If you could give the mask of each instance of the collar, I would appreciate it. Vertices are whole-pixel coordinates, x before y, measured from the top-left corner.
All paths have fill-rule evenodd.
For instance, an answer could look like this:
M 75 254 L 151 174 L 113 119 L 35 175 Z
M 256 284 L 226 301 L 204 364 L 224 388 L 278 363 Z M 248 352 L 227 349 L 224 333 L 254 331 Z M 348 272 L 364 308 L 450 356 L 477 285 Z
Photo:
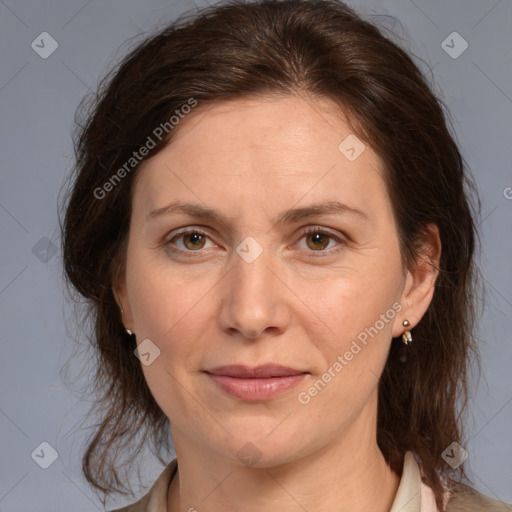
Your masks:
M 405 453 L 402 475 L 397 492 L 391 508 L 389 512 L 438 512 L 435 502 L 433 491 L 421 481 L 421 470 L 412 452 L 409 451 Z M 168 464 L 150 489 L 148 493 L 135 503 L 125 508 L 115 510 L 111 512 L 167 512 L 167 495 L 169 485 L 177 470 L 177 459 L 175 458 Z
M 402 475 L 394 502 L 389 512 L 421 512 L 421 477 L 418 465 L 412 452 L 409 451 L 405 453 Z

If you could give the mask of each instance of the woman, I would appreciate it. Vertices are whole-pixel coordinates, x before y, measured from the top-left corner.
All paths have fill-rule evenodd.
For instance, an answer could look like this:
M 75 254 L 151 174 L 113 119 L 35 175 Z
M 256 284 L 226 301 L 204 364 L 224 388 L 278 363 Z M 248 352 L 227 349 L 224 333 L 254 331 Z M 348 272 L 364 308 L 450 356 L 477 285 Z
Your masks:
M 83 457 L 83 471 L 90 484 L 106 494 L 126 489 L 117 450 L 135 449 L 133 459 L 148 440 L 166 468 L 138 503 L 118 510 L 162 512 L 206 511 L 399 511 L 512 510 L 510 506 L 485 496 L 463 483 L 466 452 L 460 414 L 467 399 L 468 371 L 478 354 L 472 333 L 475 316 L 474 291 L 477 274 L 473 261 L 476 231 L 464 162 L 447 126 L 440 103 L 408 55 L 340 1 L 266 0 L 254 3 L 230 2 L 184 17 L 138 46 L 101 87 L 99 98 L 77 139 L 77 162 L 63 227 L 65 270 L 70 283 L 88 300 L 94 320 L 93 342 L 99 357 L 96 381 L 102 420 Z M 169 433 L 177 456 L 170 462 L 162 452 L 169 449 Z

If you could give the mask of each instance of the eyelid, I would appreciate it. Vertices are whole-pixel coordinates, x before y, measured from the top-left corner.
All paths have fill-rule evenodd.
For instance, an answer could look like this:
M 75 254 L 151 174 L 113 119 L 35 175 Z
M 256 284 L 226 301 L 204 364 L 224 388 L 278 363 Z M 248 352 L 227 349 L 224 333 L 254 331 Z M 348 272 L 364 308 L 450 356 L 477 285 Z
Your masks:
M 321 233 L 327 235 L 334 240 L 340 245 L 344 246 L 347 242 L 346 237 L 338 234 L 329 229 L 319 225 L 314 225 L 305 228 L 301 231 L 298 240 L 292 245 L 294 245 L 308 234 L 317 233 Z M 202 228 L 191 226 L 183 228 L 179 228 L 170 238 L 166 238 L 162 244 L 166 247 L 170 245 L 172 241 L 190 233 L 198 234 L 202 235 L 211 240 L 210 234 Z M 302 250 L 309 253 L 308 256 L 312 256 L 314 257 L 331 255 L 339 250 L 339 246 L 326 250 L 321 250 L 317 251 L 309 250 Z M 189 255 L 198 254 L 205 254 L 200 250 L 195 251 L 189 250 L 185 250 L 174 247 L 170 251 Z
M 183 236 L 191 233 L 203 235 L 205 237 L 211 240 L 211 236 L 208 232 L 201 228 L 192 226 L 192 227 L 179 228 L 170 238 L 166 237 L 163 242 L 163 245 L 166 246 L 170 245 L 173 240 L 181 238 Z M 201 250 L 193 251 L 190 250 L 186 251 L 182 249 L 176 248 L 171 249 L 176 252 L 187 253 L 201 253 Z
M 317 251 L 311 250 L 305 250 L 307 253 L 307 257 L 315 257 L 328 256 L 333 254 L 339 251 L 341 246 L 347 245 L 347 237 L 343 235 L 335 233 L 331 229 L 321 226 L 317 225 L 313 225 L 308 227 L 301 231 L 299 241 L 307 235 L 309 234 L 318 233 L 328 235 L 329 238 L 338 242 L 338 245 L 330 249 L 326 250 L 321 250 Z

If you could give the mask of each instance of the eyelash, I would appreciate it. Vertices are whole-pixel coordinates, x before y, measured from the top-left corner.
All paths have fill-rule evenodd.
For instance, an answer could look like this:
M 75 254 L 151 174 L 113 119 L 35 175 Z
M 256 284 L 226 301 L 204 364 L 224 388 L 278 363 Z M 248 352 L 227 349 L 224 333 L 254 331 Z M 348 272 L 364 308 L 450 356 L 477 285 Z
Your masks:
M 316 251 L 310 250 L 306 252 L 311 253 L 307 256 L 313 258 L 333 255 L 343 249 L 346 244 L 345 240 L 318 226 L 314 226 L 306 229 L 301 235 L 300 240 L 310 234 L 319 234 L 326 235 L 331 239 L 341 244 L 336 248 L 328 250 L 320 250 Z M 183 255 L 194 258 L 196 253 L 199 257 L 205 254 L 199 250 L 196 251 L 179 249 L 172 246 L 172 242 L 188 234 L 198 234 L 210 238 L 208 233 L 197 228 L 185 228 L 174 235 L 171 239 L 164 243 L 165 249 L 173 253 Z

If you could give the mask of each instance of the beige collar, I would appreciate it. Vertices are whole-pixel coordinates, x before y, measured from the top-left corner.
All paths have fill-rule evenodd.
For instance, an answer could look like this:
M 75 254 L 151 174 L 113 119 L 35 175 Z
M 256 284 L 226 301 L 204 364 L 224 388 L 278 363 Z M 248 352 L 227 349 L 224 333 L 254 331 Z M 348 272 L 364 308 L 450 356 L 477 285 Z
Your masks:
M 422 507 L 422 493 L 425 497 L 424 491 L 430 492 L 430 488 L 427 488 L 421 481 L 421 476 L 418 464 L 412 452 L 406 452 L 401 480 L 392 506 L 389 512 L 426 512 L 432 508 L 428 507 Z M 153 485 L 147 494 L 143 496 L 140 500 L 133 504 L 121 509 L 117 509 L 111 512 L 167 512 L 167 497 L 169 485 L 177 470 L 177 459 L 173 459 L 162 472 Z
M 408 451 L 405 455 L 402 475 L 394 502 L 389 512 L 421 512 L 421 477 L 418 465 L 412 452 Z

